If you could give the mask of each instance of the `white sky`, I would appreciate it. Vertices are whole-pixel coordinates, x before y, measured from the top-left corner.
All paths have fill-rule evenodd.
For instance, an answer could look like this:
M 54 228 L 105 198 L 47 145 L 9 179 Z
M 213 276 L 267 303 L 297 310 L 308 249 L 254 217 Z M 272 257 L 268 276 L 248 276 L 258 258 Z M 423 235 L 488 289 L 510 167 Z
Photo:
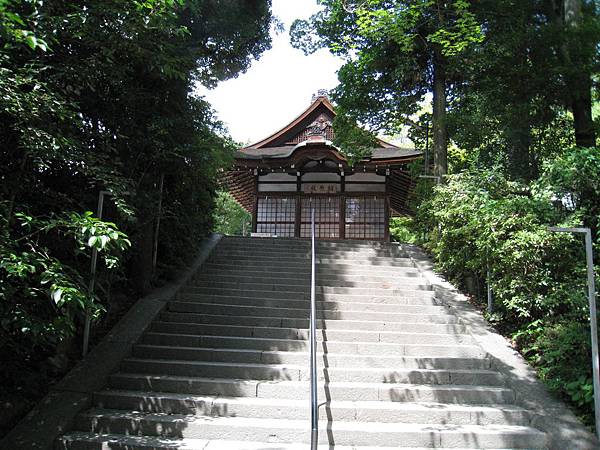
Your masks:
M 299 50 L 294 49 L 289 42 L 289 27 L 296 18 L 307 18 L 319 9 L 315 0 L 272 0 L 273 13 L 285 24 L 285 32 L 273 36 L 272 48 L 263 54 L 259 60 L 254 62 L 248 71 L 237 78 L 223 82 L 214 89 L 209 91 L 200 86 L 198 94 L 203 94 L 217 112 L 219 117 L 227 126 L 231 135 L 235 140 L 244 144 L 249 144 L 260 140 L 277 131 L 296 117 L 310 105 L 311 97 L 320 89 L 331 89 L 338 84 L 336 72 L 342 64 L 342 60 L 331 55 L 327 50 L 323 49 L 314 54 L 306 56 Z

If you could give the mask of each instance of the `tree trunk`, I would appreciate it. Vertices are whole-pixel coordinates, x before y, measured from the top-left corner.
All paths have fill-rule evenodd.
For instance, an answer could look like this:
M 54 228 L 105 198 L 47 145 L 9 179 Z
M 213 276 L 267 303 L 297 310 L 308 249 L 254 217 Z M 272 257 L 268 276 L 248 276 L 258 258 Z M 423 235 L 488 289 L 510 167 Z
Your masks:
M 595 146 L 596 140 L 596 135 L 592 118 L 591 80 L 589 73 L 583 71 L 573 76 L 570 84 L 571 99 L 571 107 L 574 119 L 574 126 L 576 145 L 582 147 L 591 147 Z
M 592 116 L 591 75 L 586 62 L 575 55 L 583 52 L 571 52 L 569 47 L 590 45 L 590 43 L 579 42 L 579 37 L 571 38 L 567 35 L 560 48 L 560 52 L 565 68 L 565 83 L 570 97 L 569 106 L 574 116 L 574 128 L 576 145 L 583 147 L 591 147 L 596 145 L 596 135 Z M 557 20 L 565 29 L 566 33 L 573 32 L 580 25 L 582 18 L 582 0 L 555 0 L 554 7 L 557 16 Z
M 435 47 L 433 61 L 433 141 L 434 171 L 434 176 L 439 177 L 437 182 L 442 182 L 442 177 L 446 175 L 448 170 L 447 152 L 448 140 L 447 136 L 446 89 L 446 76 L 445 59 L 438 48 Z

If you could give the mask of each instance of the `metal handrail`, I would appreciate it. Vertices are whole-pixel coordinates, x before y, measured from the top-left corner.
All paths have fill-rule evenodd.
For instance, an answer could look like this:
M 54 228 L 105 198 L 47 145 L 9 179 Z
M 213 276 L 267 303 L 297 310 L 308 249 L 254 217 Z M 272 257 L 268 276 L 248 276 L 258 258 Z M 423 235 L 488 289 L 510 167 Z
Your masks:
M 316 264 L 315 233 L 315 210 L 313 206 L 311 213 L 311 296 L 309 332 L 310 360 L 310 390 L 311 412 L 311 450 L 317 449 L 318 441 L 318 411 L 317 388 L 317 369 L 316 346 L 316 278 Z

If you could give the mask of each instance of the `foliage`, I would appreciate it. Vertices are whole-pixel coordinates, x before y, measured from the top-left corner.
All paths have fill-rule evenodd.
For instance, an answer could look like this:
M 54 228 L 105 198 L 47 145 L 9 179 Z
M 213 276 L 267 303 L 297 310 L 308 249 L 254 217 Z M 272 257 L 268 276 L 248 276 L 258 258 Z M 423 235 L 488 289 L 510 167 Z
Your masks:
M 590 331 L 589 324 L 585 321 L 564 320 L 559 322 L 538 320 L 533 322 L 514 335 L 515 341 L 523 354 L 536 368 L 540 377 L 552 391 L 560 395 L 566 400 L 574 404 L 584 420 L 591 425 L 593 421 L 593 389 L 591 359 Z
M 15 225 L 9 228 L 3 218 L 0 236 L 0 353 L 4 362 L 12 365 L 12 371 L 4 373 L 3 381 L 8 387 L 20 382 L 19 378 L 27 365 L 35 365 L 35 358 L 51 357 L 56 346 L 74 333 L 77 320 L 84 312 L 97 319 L 105 309 L 97 297 L 88 291 L 88 282 L 81 272 L 82 264 L 88 263 L 92 248 L 96 250 L 107 268 L 115 270 L 118 266 L 119 258 L 130 246 L 129 240 L 114 224 L 98 220 L 89 211 L 82 214 L 73 212 L 45 217 L 35 217 L 22 213 L 14 214 Z M 16 377 L 9 380 L 4 377 Z M 62 242 L 58 247 L 55 242 Z
M 217 194 L 215 208 L 213 213 L 214 219 L 214 231 L 220 233 L 227 235 L 248 235 L 251 229 L 252 221 L 251 215 L 235 201 L 233 197 L 228 192 L 220 191 Z
M 198 241 L 211 230 L 217 171 L 229 164 L 234 145 L 208 103 L 193 93 L 198 82 L 210 87 L 247 69 L 270 45 L 270 0 L 221 2 L 217 0 L 66 1 L 0 0 L 0 277 L 0 352 L 3 361 L 15 361 L 23 371 L 43 372 L 38 364 L 68 351 L 69 338 L 80 329 L 84 309 L 99 318 L 105 310 L 119 309 L 116 303 L 148 290 L 160 278 L 167 278 L 192 257 Z M 88 293 L 91 248 L 98 250 L 100 257 L 95 298 Z M 16 390 L 21 372 L 15 368 L 13 380 L 2 379 L 5 390 Z M 104 191 L 104 219 L 93 216 L 100 192 Z
M 483 36 L 479 25 L 471 11 L 470 2 L 459 0 L 448 2 L 411 0 L 399 2 L 376 0 L 349 2 L 342 0 L 327 0 L 322 2 L 324 9 L 307 21 L 296 20 L 291 30 L 292 44 L 306 52 L 311 52 L 320 47 L 328 47 L 332 53 L 344 57 L 346 61 L 338 73 L 340 84 L 333 92 L 333 98 L 337 103 L 337 114 L 345 120 L 336 120 L 336 133 L 342 137 L 353 134 L 345 129 L 355 123 L 359 123 L 375 133 L 395 134 L 408 124 L 414 128 L 424 128 L 424 123 L 416 123 L 411 117 L 419 111 L 419 104 L 423 102 L 427 93 L 438 91 L 445 105 L 447 84 L 444 79 L 446 72 L 453 73 L 452 66 L 469 47 L 480 42 Z M 445 128 L 445 109 L 433 106 L 433 128 L 442 132 L 433 134 L 434 146 L 442 157 L 437 163 L 445 174 L 444 162 L 447 143 Z M 353 141 L 341 140 L 342 149 L 351 148 Z
M 397 242 L 413 244 L 417 242 L 418 238 L 415 233 L 415 227 L 414 220 L 409 217 L 394 217 L 390 219 L 390 234 L 393 240 Z
M 566 150 L 562 156 L 546 161 L 540 181 L 530 185 L 508 180 L 499 169 L 473 169 L 447 177 L 447 184 L 435 187 L 433 196 L 420 205 L 417 216 L 417 227 L 428 232 L 424 244 L 433 254 L 440 269 L 451 279 L 468 290 L 483 303 L 485 284 L 490 283 L 494 300 L 494 313 L 488 317 L 500 330 L 514 338 L 516 344 L 537 369 L 542 379 L 554 390 L 571 402 L 583 415 L 591 412 L 590 381 L 590 352 L 585 257 L 581 239 L 570 234 L 549 232 L 548 226 L 576 226 L 584 216 L 590 218 L 590 212 L 579 199 L 581 192 L 593 193 L 589 205 L 600 203 L 595 175 L 598 148 L 574 148 Z M 563 204 L 564 199 L 576 199 L 566 209 Z M 592 221 L 597 224 L 597 214 Z

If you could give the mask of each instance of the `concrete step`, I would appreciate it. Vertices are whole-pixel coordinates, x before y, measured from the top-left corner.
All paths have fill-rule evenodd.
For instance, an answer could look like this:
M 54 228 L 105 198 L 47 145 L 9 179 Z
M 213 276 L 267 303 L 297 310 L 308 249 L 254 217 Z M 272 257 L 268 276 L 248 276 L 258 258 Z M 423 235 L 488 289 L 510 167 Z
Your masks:
M 202 267 L 203 272 L 233 273 L 237 272 L 248 273 L 253 273 L 286 274 L 293 273 L 298 274 L 299 270 L 305 276 L 310 276 L 310 266 L 299 268 L 276 264 L 264 264 L 259 265 L 253 264 L 238 263 L 234 261 L 227 261 L 216 263 L 213 261 L 207 261 Z M 388 275 L 419 274 L 418 268 L 413 267 L 395 267 L 360 265 L 342 265 L 317 265 L 317 274 L 362 275 L 378 274 L 381 275 Z
M 176 312 L 202 313 L 220 315 L 276 317 L 297 318 L 309 318 L 309 308 L 303 308 L 265 307 L 204 303 L 197 301 L 169 301 L 169 311 Z M 317 310 L 317 317 L 322 319 L 373 320 L 393 322 L 428 323 L 441 323 L 452 324 L 457 323 L 457 319 L 454 315 L 441 313 L 433 314 L 358 311 L 347 311 Z
M 260 253 L 251 251 L 235 255 L 225 252 L 220 252 L 216 251 L 207 261 L 221 262 L 226 261 L 257 263 L 263 262 L 269 264 L 276 264 L 280 262 L 283 264 L 310 265 L 311 261 L 311 256 L 307 252 L 295 253 L 278 252 L 270 254 Z
M 105 450 L 109 448 L 113 450 L 171 450 L 176 449 L 195 450 L 306 450 L 306 443 L 283 443 L 237 441 L 218 439 L 212 440 L 156 437 L 150 436 L 128 436 L 105 434 L 100 435 L 77 431 L 64 436 L 58 446 L 58 450 Z M 390 447 L 356 446 L 322 444 L 317 446 L 316 450 L 398 450 L 398 446 Z M 407 450 L 425 450 L 427 447 L 401 447 Z M 438 450 L 448 450 L 450 448 L 434 447 Z M 455 447 L 452 450 L 467 450 Z
M 229 257 L 226 255 L 219 255 L 218 253 L 207 260 L 207 263 L 214 264 L 229 264 L 233 262 L 240 267 L 253 267 L 260 264 L 275 268 L 278 264 L 290 268 L 306 269 L 311 267 L 311 259 L 307 257 L 305 258 L 289 258 L 282 256 L 278 257 L 243 256 Z M 383 258 L 379 257 L 367 258 L 344 258 L 321 256 L 317 256 L 316 261 L 317 266 L 335 267 L 339 270 L 366 266 L 391 268 L 415 268 L 414 263 L 411 259 L 405 258 Z
M 297 292 L 306 292 L 310 287 L 310 280 L 305 280 L 269 278 L 263 278 L 215 277 L 208 279 L 198 279 L 192 284 L 185 287 L 184 290 L 191 290 L 195 288 L 233 288 L 255 290 L 267 290 Z M 348 288 L 348 292 L 353 292 L 358 289 L 371 290 L 377 290 L 381 289 L 390 290 L 409 289 L 414 290 L 419 289 L 430 290 L 430 285 L 424 278 L 410 277 L 405 277 L 401 279 L 395 279 L 391 281 L 356 281 L 324 279 L 318 276 L 315 283 L 319 292 L 329 292 L 331 288 Z
M 224 246 L 229 245 L 237 247 L 247 247 L 254 245 L 259 247 L 280 246 L 305 246 L 306 248 L 310 248 L 310 241 L 307 239 L 290 238 L 276 237 L 278 238 L 270 237 L 253 237 L 231 236 L 224 236 L 218 246 Z
M 239 272 L 252 274 L 256 273 L 267 274 L 289 274 L 291 273 L 310 277 L 311 273 L 310 266 L 304 267 L 300 270 L 296 268 L 283 266 L 284 265 L 249 265 L 237 264 L 233 261 L 218 263 L 207 261 L 202 266 L 201 270 L 198 274 L 205 272 L 232 273 Z
M 384 304 L 392 305 L 437 306 L 443 306 L 444 304 L 436 299 L 434 293 L 430 291 L 410 291 L 415 294 L 411 296 L 397 295 L 376 296 L 360 295 L 336 294 L 317 294 L 316 300 L 318 304 L 333 303 L 337 304 L 358 303 L 371 305 Z M 240 295 L 200 294 L 186 290 L 182 290 L 175 296 L 179 300 L 192 299 L 196 300 L 201 298 L 203 302 L 211 303 L 232 304 L 241 304 L 245 301 L 252 301 L 252 299 L 264 299 L 273 300 L 277 302 L 294 301 L 298 301 L 305 304 L 310 301 L 304 295 L 290 296 L 285 293 L 268 297 L 254 295 L 254 292 L 248 292 L 252 296 Z
M 470 334 L 445 334 L 420 332 L 416 333 L 392 331 L 362 330 L 350 329 L 318 329 L 317 334 L 317 341 L 340 342 L 363 342 L 426 345 L 474 345 L 474 341 Z M 236 325 L 203 324 L 155 321 L 150 327 L 150 331 L 164 333 L 240 337 L 255 337 L 285 339 L 308 339 L 310 334 L 308 329 L 277 327 L 251 327 Z
M 449 314 L 452 312 L 448 308 L 442 305 L 414 305 L 401 303 L 383 302 L 379 302 L 375 303 L 371 302 L 325 301 L 318 301 L 316 305 L 318 311 L 358 311 L 381 312 L 407 313 L 418 314 Z M 203 296 L 185 291 L 177 295 L 177 300 L 185 302 L 194 302 L 210 304 L 225 304 L 243 306 L 252 306 L 277 308 L 310 309 L 310 300 L 304 300 L 248 297 L 229 297 L 221 298 L 214 296 L 207 298 Z
M 397 267 L 415 267 L 414 262 L 408 258 L 383 258 L 379 257 L 367 258 L 343 258 L 322 256 L 317 256 L 316 261 L 316 265 L 328 265 L 340 267 L 349 266 L 362 266 L 369 265 L 374 266 Z
M 251 249 L 241 248 L 219 248 L 214 254 L 214 256 L 225 256 L 234 259 L 238 257 L 245 257 L 250 256 L 262 258 L 262 257 L 269 258 L 274 258 L 281 257 L 293 259 L 297 258 L 304 259 L 311 259 L 311 254 L 310 249 L 294 249 L 290 251 L 280 250 L 282 249 L 260 248 Z
M 342 401 L 430 402 L 460 404 L 513 404 L 515 399 L 514 391 L 503 387 L 463 385 L 428 385 L 389 383 L 339 382 L 329 382 L 318 384 L 318 395 L 320 399 L 332 399 Z M 212 395 L 307 400 L 310 388 L 307 381 L 234 379 L 220 378 L 185 377 L 169 375 L 160 375 L 125 373 L 120 372 L 110 376 L 109 386 L 113 389 L 181 393 L 203 395 Z
M 105 390 L 94 394 L 94 403 L 98 408 L 139 411 L 146 413 L 187 414 L 203 416 L 225 416 L 263 418 L 269 419 L 273 418 L 309 420 L 310 414 L 309 405 L 303 400 L 248 398 L 240 397 L 198 396 L 184 394 Z M 319 420 L 401 423 L 476 425 L 504 424 L 525 426 L 529 424 L 530 417 L 527 411 L 519 407 L 508 405 L 491 405 L 487 406 L 437 403 L 414 403 L 362 401 L 338 401 L 332 400 L 321 404 L 319 408 Z
M 281 276 L 278 274 L 262 274 L 259 272 L 253 275 L 242 272 L 232 273 L 228 271 L 226 272 L 215 272 L 211 273 L 203 272 L 196 276 L 190 286 L 194 286 L 208 282 L 230 283 L 241 284 L 251 283 L 271 285 L 276 283 L 280 283 L 286 285 L 298 285 L 305 286 L 310 285 L 310 274 L 299 274 L 299 276 Z
M 419 269 L 412 267 L 395 267 L 379 266 L 363 265 L 362 267 L 355 265 L 343 265 L 316 265 L 317 275 L 325 276 L 330 275 L 337 275 L 349 277 L 360 276 L 360 275 L 369 276 L 375 275 L 392 277 L 397 276 L 419 276 L 420 274 Z
M 225 236 L 219 244 L 219 247 L 228 245 L 240 248 L 248 248 L 253 246 L 262 248 L 269 247 L 281 247 L 303 246 L 310 248 L 310 238 L 252 238 L 236 236 Z M 401 247 L 400 245 L 380 241 L 358 240 L 326 240 L 318 239 L 316 243 L 319 248 L 333 248 L 356 249 L 363 249 Z
M 99 435 L 83 432 L 72 432 L 62 438 L 57 449 L 62 450 L 105 450 L 109 448 L 113 450 L 171 450 L 175 449 L 196 450 L 306 450 L 307 443 L 283 443 L 218 440 L 193 439 L 156 437 L 148 436 L 144 437 L 103 434 Z M 391 447 L 355 446 L 348 446 L 324 444 L 317 446 L 317 450 L 396 450 L 398 446 Z M 402 447 L 406 450 L 425 450 L 425 447 Z M 449 450 L 449 448 L 434 447 L 438 450 Z M 454 447 L 453 450 L 467 450 Z
M 382 295 L 343 293 L 316 293 L 316 301 L 350 302 L 373 303 L 387 303 L 408 304 L 415 301 L 432 301 L 435 297 L 435 292 L 427 290 L 411 290 L 405 289 L 399 294 L 388 292 Z M 194 294 L 201 294 L 202 298 L 229 298 L 246 297 L 284 299 L 297 300 L 309 300 L 310 296 L 308 292 L 289 292 L 265 291 L 238 289 L 213 289 L 201 288 Z
M 219 325 L 230 325 L 268 327 L 299 328 L 308 329 L 310 320 L 301 318 L 264 317 L 256 316 L 239 316 L 215 315 L 196 313 L 181 313 L 168 311 L 161 313 L 159 321 L 166 322 L 193 323 Z M 466 329 L 464 325 L 454 324 L 400 323 L 396 322 L 353 320 L 319 320 L 317 322 L 317 329 L 334 330 L 362 330 L 385 331 L 395 331 L 408 333 L 455 334 L 466 334 Z
M 355 301 L 365 303 L 388 303 L 396 300 L 400 303 L 405 300 L 420 299 L 434 299 L 436 294 L 432 291 L 424 290 L 412 290 L 404 289 L 401 294 L 395 294 L 389 293 L 385 295 L 355 294 L 325 293 L 317 293 L 316 296 L 317 301 Z
M 421 357 L 424 362 L 432 358 L 447 357 L 451 360 L 455 358 L 466 358 L 483 359 L 487 356 L 478 346 L 462 345 L 439 345 L 405 344 L 370 342 L 354 342 L 318 341 L 318 351 L 337 353 L 346 353 L 358 355 L 379 355 Z M 151 345 L 173 346 L 178 347 L 197 347 L 241 349 L 293 351 L 306 349 L 309 341 L 298 339 L 285 339 L 250 337 L 213 336 L 189 334 L 178 334 L 150 332 L 143 335 L 142 342 Z
M 311 266 L 311 261 L 307 258 L 302 259 L 276 258 L 254 258 L 250 257 L 244 258 L 238 257 L 234 259 L 227 258 L 226 256 L 223 257 L 216 255 L 207 260 L 207 263 L 214 264 L 234 264 L 240 268 L 255 267 L 259 265 L 270 267 L 284 266 L 289 269 L 300 270 L 310 270 Z
M 146 436 L 158 436 L 200 439 L 219 439 L 243 436 L 245 441 L 272 442 L 308 442 L 310 437 L 306 430 L 306 421 L 281 419 L 267 421 L 259 419 L 236 417 L 212 417 L 181 415 L 148 414 L 97 409 L 80 415 L 76 420 L 78 429 L 100 433 L 117 433 L 127 435 L 142 434 Z M 537 430 L 527 427 L 500 425 L 479 426 L 475 425 L 398 424 L 347 422 L 323 422 L 319 425 L 328 432 L 319 434 L 319 442 L 324 444 L 359 445 L 385 445 L 391 442 L 399 442 L 402 446 L 455 447 L 476 446 L 476 448 L 495 448 L 509 446 L 513 448 L 540 448 L 546 445 L 545 435 Z
M 295 351 L 248 349 L 168 346 L 155 344 L 136 344 L 133 348 L 133 356 L 138 358 L 161 359 L 175 359 L 180 360 L 254 363 L 306 365 L 309 358 L 309 354 L 306 348 Z M 485 359 L 435 357 L 437 358 L 426 358 L 398 356 L 374 356 L 324 352 L 321 345 L 317 354 L 319 367 L 350 367 L 387 368 L 392 367 L 409 369 L 462 370 L 480 371 L 489 369 L 489 361 Z
M 121 364 L 121 372 L 131 373 L 214 378 L 228 378 L 262 380 L 278 380 L 309 381 L 310 377 L 307 365 L 227 362 L 161 359 L 135 358 L 131 357 L 124 360 Z M 356 382 L 375 383 L 379 382 L 392 383 L 438 385 L 460 385 L 501 386 L 505 380 L 496 372 L 491 371 L 420 369 L 411 368 L 405 369 L 397 367 L 381 368 L 369 368 L 365 367 L 353 368 L 347 367 L 331 367 L 319 368 L 318 372 L 319 380 L 331 382 Z M 188 352 L 184 355 L 189 357 L 192 352 Z
M 215 257 L 228 257 L 232 259 L 249 257 L 256 258 L 275 258 L 282 257 L 288 259 L 310 259 L 312 256 L 310 249 L 299 248 L 293 249 L 253 248 L 254 249 L 240 248 L 236 249 L 232 248 L 220 248 L 212 255 Z M 352 259 L 366 260 L 377 259 L 386 259 L 390 260 L 401 259 L 407 259 L 406 255 L 390 250 L 382 250 L 364 249 L 358 250 L 330 249 L 318 248 L 315 255 L 319 258 Z

